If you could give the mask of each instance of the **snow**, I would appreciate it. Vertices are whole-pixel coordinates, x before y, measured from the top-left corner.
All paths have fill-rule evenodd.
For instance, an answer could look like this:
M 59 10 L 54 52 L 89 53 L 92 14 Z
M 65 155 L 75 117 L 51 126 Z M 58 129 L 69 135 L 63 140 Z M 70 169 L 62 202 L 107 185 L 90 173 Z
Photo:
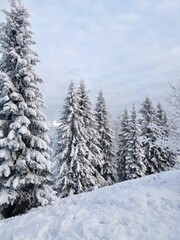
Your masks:
M 83 240 L 123 240 L 130 239 L 137 240 L 141 239 L 146 240 L 178 240 L 180 236 L 180 170 L 173 170 L 171 171 L 127 181 L 87 193 L 77 195 L 62 199 L 58 199 L 53 206 L 40 207 L 32 210 L 27 214 L 0 221 L 0 239 L 7 240 L 13 239 L 14 240 Z
M 10 193 L 5 190 L 2 190 L 0 193 L 0 204 L 3 204 L 8 202 L 8 201 L 13 203 L 13 202 L 16 198 L 17 197 L 17 193 L 14 191 L 13 191 Z M 0 230 L 0 238 L 1 236 L 1 228 Z M 1 216 L 0 214 L 0 218 L 1 220 Z M 3 238 L 0 239 L 4 240 Z
M 7 202 L 8 200 L 9 194 L 8 196 L 7 192 L 4 190 L 0 192 L 0 204 L 3 204 Z

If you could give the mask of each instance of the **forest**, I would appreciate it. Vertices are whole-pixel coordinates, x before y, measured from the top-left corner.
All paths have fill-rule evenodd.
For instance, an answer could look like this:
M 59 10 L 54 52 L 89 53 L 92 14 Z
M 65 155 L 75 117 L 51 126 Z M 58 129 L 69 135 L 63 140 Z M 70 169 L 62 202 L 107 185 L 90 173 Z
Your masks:
M 179 148 L 179 128 L 178 124 L 180 115 L 180 81 L 170 87 L 169 108 L 160 103 L 156 104 L 148 95 L 143 101 L 139 109 L 132 103 L 132 110 L 125 109 L 115 122 L 111 121 L 110 113 L 103 90 L 99 91 L 94 107 L 84 81 L 79 81 L 79 87 L 72 80 L 67 87 L 67 92 L 63 107 L 58 108 L 59 116 L 56 126 L 49 126 L 47 118 L 43 112 L 44 105 L 43 96 L 39 86 L 43 81 L 36 72 L 35 68 L 39 60 L 37 53 L 33 49 L 34 42 L 29 21 L 29 14 L 26 9 L 19 1 L 11 0 L 10 11 L 3 10 L 7 20 L 0 25 L 0 50 L 1 54 L 0 65 L 0 218 L 7 218 L 26 213 L 30 209 L 51 204 L 58 198 L 63 198 L 90 191 L 124 181 L 134 179 L 172 169 L 178 164 Z

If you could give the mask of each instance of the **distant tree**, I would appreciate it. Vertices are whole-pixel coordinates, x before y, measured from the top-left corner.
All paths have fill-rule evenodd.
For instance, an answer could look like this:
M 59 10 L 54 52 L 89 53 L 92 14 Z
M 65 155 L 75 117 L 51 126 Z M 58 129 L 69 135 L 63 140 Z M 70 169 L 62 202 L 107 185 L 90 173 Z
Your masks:
M 117 160 L 117 164 L 118 168 L 117 169 L 119 181 L 123 181 L 126 180 L 127 176 L 126 175 L 126 167 L 128 155 L 128 151 L 129 133 L 129 118 L 128 111 L 125 109 L 122 115 L 120 133 L 119 131 L 118 142 Z
M 8 217 L 23 213 L 32 207 L 43 206 L 51 202 L 53 198 L 53 192 L 50 186 L 48 176 L 51 171 L 51 163 L 49 159 L 50 148 L 49 147 L 49 139 L 47 135 L 49 130 L 46 123 L 46 117 L 39 109 L 44 106 L 41 93 L 38 86 L 42 81 L 35 72 L 34 68 L 39 60 L 37 54 L 29 47 L 34 44 L 32 37 L 32 33 L 29 29 L 30 25 L 28 21 L 29 15 L 26 9 L 22 6 L 20 2 L 15 0 L 11 0 L 11 8 L 10 12 L 4 11 L 6 18 L 6 23 L 2 23 L 0 27 L 0 47 L 2 55 L 0 63 L 0 69 L 1 73 L 0 78 L 0 144 L 0 212 L 4 217 Z
M 144 162 L 144 157 L 145 159 L 144 152 L 142 146 L 141 140 L 140 139 L 141 133 L 140 129 L 138 125 L 137 119 L 136 112 L 134 105 L 133 104 L 133 108 L 131 116 L 129 123 L 129 130 L 127 142 L 127 147 L 128 151 L 126 161 L 125 169 L 126 175 L 126 179 L 132 179 L 144 176 L 146 173 L 146 168 Z
M 147 97 L 144 102 L 140 111 L 142 115 L 141 123 L 141 127 L 143 139 L 143 146 L 145 153 L 145 162 L 147 169 L 146 174 L 150 174 L 162 171 L 167 170 L 175 164 L 175 158 L 176 154 L 173 145 L 172 147 L 171 134 L 171 128 L 165 111 L 160 104 L 157 105 L 157 109 L 153 107 L 151 100 Z
M 170 125 L 173 125 L 173 128 L 170 129 L 174 130 L 171 132 L 171 138 L 174 143 L 174 147 L 177 152 L 180 152 L 180 80 L 178 80 L 176 84 L 171 84 L 170 87 L 169 97 L 168 100 L 170 108 L 169 111 L 171 119 L 172 124 Z
M 118 138 L 120 130 L 120 124 L 121 118 L 121 114 L 118 114 L 117 118 L 116 119 L 113 123 L 113 128 L 115 135 L 115 141 L 114 139 L 115 145 L 115 150 L 117 153 L 118 147 Z
M 70 195 L 90 191 L 96 188 L 100 187 L 105 184 L 105 181 L 93 165 L 92 162 L 94 162 L 95 157 L 91 147 L 92 135 L 94 132 L 91 133 L 89 126 L 90 117 L 87 112 L 83 112 L 82 104 L 82 100 L 75 90 L 73 81 L 72 83 L 71 81 L 68 92 L 62 112 L 59 121 L 59 125 L 56 132 L 57 136 L 57 142 L 55 152 L 56 170 L 57 168 L 55 179 L 55 188 L 57 192 L 60 197 L 66 197 Z M 84 121 L 86 117 L 87 122 Z M 95 138 L 95 134 L 93 137 Z
M 88 93 L 85 86 L 84 81 L 81 81 L 78 89 L 79 103 L 79 114 L 82 118 L 84 128 L 85 126 L 87 138 L 87 143 L 86 143 L 89 148 L 91 153 L 88 158 L 93 165 L 98 171 L 100 173 L 103 165 L 101 148 L 99 146 L 100 143 L 99 142 L 100 137 L 98 132 L 97 129 L 97 124 L 95 118 L 95 114 L 92 109 L 92 105 L 89 98 Z
M 99 141 L 102 155 L 103 167 L 102 165 L 101 173 L 102 175 L 109 184 L 114 184 L 117 180 L 117 168 L 113 160 L 113 158 L 115 155 L 113 138 L 114 138 L 112 129 L 111 129 L 108 115 L 108 111 L 106 106 L 104 97 L 102 91 L 100 91 L 97 100 L 97 102 L 95 110 L 95 114 L 97 125 L 97 129 L 100 137 Z
M 157 149 L 156 148 L 155 142 L 156 142 L 158 137 L 157 134 L 157 133 L 154 128 L 156 125 L 157 120 L 156 117 L 156 111 L 154 107 L 153 106 L 152 102 L 149 97 L 146 97 L 144 101 L 140 110 L 141 115 L 142 117 L 140 121 L 141 123 L 142 140 L 145 157 L 145 162 L 144 160 L 146 167 L 146 173 L 147 175 L 152 174 L 158 172 L 158 168 L 159 166 L 158 162 L 156 158 L 156 154 L 155 153 Z
M 180 80 L 175 84 L 171 84 L 170 87 L 169 99 L 168 98 L 171 108 L 171 114 L 173 118 L 176 122 L 179 122 L 180 118 Z
M 157 138 L 156 142 L 154 144 L 156 148 L 156 149 L 155 153 L 158 164 L 158 171 L 162 171 L 167 170 L 174 166 L 175 162 L 176 155 L 176 151 L 173 145 L 171 138 L 171 128 L 170 123 L 168 120 L 167 114 L 160 103 L 158 103 L 156 111 L 156 124 L 153 125 L 154 131 L 156 132 Z

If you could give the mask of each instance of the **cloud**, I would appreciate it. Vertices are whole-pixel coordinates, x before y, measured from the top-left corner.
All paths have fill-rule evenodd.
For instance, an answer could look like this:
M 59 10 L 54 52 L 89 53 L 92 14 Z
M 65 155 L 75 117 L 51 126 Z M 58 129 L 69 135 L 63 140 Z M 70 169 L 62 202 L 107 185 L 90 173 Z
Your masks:
M 135 6 L 136 10 L 138 10 L 142 12 L 147 12 L 147 11 L 151 12 L 155 12 L 159 14 L 165 15 L 166 16 L 168 15 L 173 16 L 171 15 L 172 11 L 173 13 L 180 10 L 180 4 L 179 0 L 162 0 L 158 1 L 154 0 L 148 1 L 150 0 L 137 0 L 139 1 L 134 0 L 131 2 L 135 3 L 133 5 L 134 8 Z
M 48 106 L 47 113 L 49 119 L 57 118 L 60 108 L 63 104 L 63 100 L 66 94 L 69 82 L 73 78 L 78 85 L 79 80 L 84 79 L 87 86 L 90 90 L 90 96 L 94 103 L 100 87 L 102 88 L 111 113 L 116 116 L 120 110 L 126 106 L 130 106 L 132 102 L 139 103 L 147 94 L 154 99 L 164 99 L 166 96 L 166 91 L 169 82 L 179 78 L 179 70 L 180 48 L 179 42 L 180 34 L 178 30 L 180 21 L 179 6 L 179 0 L 137 0 L 131 0 L 123 1 L 115 0 L 111 1 L 107 0 L 61 0 L 45 0 L 22 0 L 31 16 L 32 30 L 35 33 L 34 38 L 37 43 L 34 49 L 38 52 L 41 62 L 37 67 L 37 71 L 44 80 L 44 84 L 40 87 L 44 95 L 45 101 Z M 1 0 L 1 5 L 7 8 L 7 0 Z

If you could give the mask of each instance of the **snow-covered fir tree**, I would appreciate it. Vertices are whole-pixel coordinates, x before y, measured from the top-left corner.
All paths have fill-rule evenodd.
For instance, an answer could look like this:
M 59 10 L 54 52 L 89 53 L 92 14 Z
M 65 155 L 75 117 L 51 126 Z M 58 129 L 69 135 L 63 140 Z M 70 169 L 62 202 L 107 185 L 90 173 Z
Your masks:
M 118 166 L 117 170 L 119 181 L 123 181 L 126 180 L 126 166 L 128 154 L 128 150 L 129 134 L 129 119 L 128 110 L 127 112 L 126 108 L 122 114 L 120 125 L 120 130 L 118 138 L 118 143 L 117 160 L 117 166 Z
M 113 158 L 115 155 L 113 140 L 114 137 L 113 132 L 110 126 L 110 122 L 107 109 L 102 91 L 100 91 L 97 99 L 97 103 L 95 109 L 95 116 L 97 124 L 97 129 L 100 137 L 99 141 L 102 155 L 103 165 L 101 169 L 101 174 L 109 184 L 114 184 L 117 180 L 117 167 L 113 160 Z
M 141 133 L 140 129 L 138 125 L 136 112 L 135 107 L 133 104 L 133 109 L 131 115 L 131 117 L 129 123 L 129 129 L 127 147 L 128 149 L 126 165 L 125 164 L 126 179 L 132 179 L 144 176 L 146 173 L 146 168 L 144 162 L 144 157 L 145 159 L 144 152 L 142 146 L 141 140 L 140 139 Z
M 169 99 L 168 98 L 169 102 L 171 108 L 170 109 L 171 116 L 176 123 L 177 123 L 177 124 L 179 128 L 180 118 L 180 80 L 178 80 L 175 84 L 171 84 L 170 86 Z
M 154 126 L 156 126 L 157 119 L 156 116 L 156 111 L 149 97 L 146 97 L 143 103 L 142 102 L 142 106 L 140 109 L 141 116 L 142 116 L 140 120 L 142 136 L 142 140 L 145 157 L 144 164 L 145 162 L 146 168 L 146 175 L 152 174 L 156 172 L 158 172 L 158 164 L 155 153 L 156 152 L 156 148 L 155 143 L 158 137 L 156 131 L 154 130 Z
M 79 103 L 79 113 L 83 120 L 83 125 L 86 130 L 87 139 L 87 143 L 86 143 L 90 150 L 91 154 L 89 157 L 89 159 L 93 165 L 98 171 L 100 174 L 103 164 L 103 163 L 100 145 L 99 141 L 100 137 L 98 132 L 97 129 L 97 124 L 95 118 L 95 114 L 92 109 L 92 105 L 89 98 L 88 94 L 88 90 L 87 92 L 84 81 L 81 81 L 78 89 Z
M 172 144 L 171 136 L 172 132 L 171 130 L 170 123 L 168 120 L 167 115 L 165 111 L 159 103 L 156 108 L 154 108 L 151 100 L 147 97 L 142 105 L 140 112 L 142 116 L 141 122 L 141 126 L 143 141 L 143 146 L 145 153 L 145 162 L 147 170 L 146 175 L 162 171 L 167 170 L 175 164 L 176 151 Z
M 120 124 L 121 118 L 121 114 L 119 113 L 116 119 L 113 123 L 113 130 L 115 134 L 114 139 L 115 137 L 115 152 L 117 152 L 118 148 L 118 143 L 117 145 L 118 141 L 118 138 L 120 130 Z
M 176 151 L 173 145 L 173 143 L 171 137 L 171 133 L 172 133 L 171 129 L 171 125 L 169 120 L 168 119 L 166 111 L 165 111 L 160 103 L 158 103 L 156 111 L 156 125 L 155 123 L 152 127 L 156 133 L 157 137 L 157 139 L 155 143 L 156 149 L 155 153 L 158 164 L 158 171 L 164 171 L 169 169 L 174 166 L 175 162 L 176 155 Z
M 56 132 L 57 136 L 56 152 L 55 153 L 56 168 L 58 172 L 56 170 L 55 183 L 55 188 L 57 192 L 60 197 L 65 197 L 71 195 L 89 191 L 102 186 L 106 184 L 104 179 L 95 168 L 92 163 L 96 157 L 92 151 L 91 145 L 92 137 L 95 137 L 89 128 L 89 120 L 88 112 L 83 112 L 82 104 L 82 100 L 75 90 L 73 81 L 72 83 L 71 81 L 68 92 L 62 112 L 59 121 L 59 125 Z M 86 117 L 87 122 L 84 121 Z
M 51 163 L 49 159 L 49 146 L 48 129 L 45 116 L 39 109 L 44 106 L 41 93 L 38 86 L 42 81 L 35 72 L 34 68 L 39 60 L 37 54 L 30 48 L 34 43 L 28 19 L 29 15 L 26 9 L 21 5 L 20 1 L 11 0 L 11 11 L 4 11 L 6 18 L 6 22 L 1 24 L 0 29 L 0 48 L 2 53 L 2 57 L 0 63 L 0 71 L 2 72 L 0 76 L 0 93 L 0 160 L 0 209 L 2 216 L 7 217 L 25 212 L 30 208 L 48 204 L 53 200 L 53 192 L 48 179 L 48 176 L 51 171 Z
M 168 97 L 169 106 L 168 113 L 169 111 L 168 117 L 171 127 L 171 140 L 173 143 L 173 147 L 176 152 L 179 156 L 180 148 L 180 81 L 179 79 L 176 83 L 172 84 L 170 84 L 169 99 Z

